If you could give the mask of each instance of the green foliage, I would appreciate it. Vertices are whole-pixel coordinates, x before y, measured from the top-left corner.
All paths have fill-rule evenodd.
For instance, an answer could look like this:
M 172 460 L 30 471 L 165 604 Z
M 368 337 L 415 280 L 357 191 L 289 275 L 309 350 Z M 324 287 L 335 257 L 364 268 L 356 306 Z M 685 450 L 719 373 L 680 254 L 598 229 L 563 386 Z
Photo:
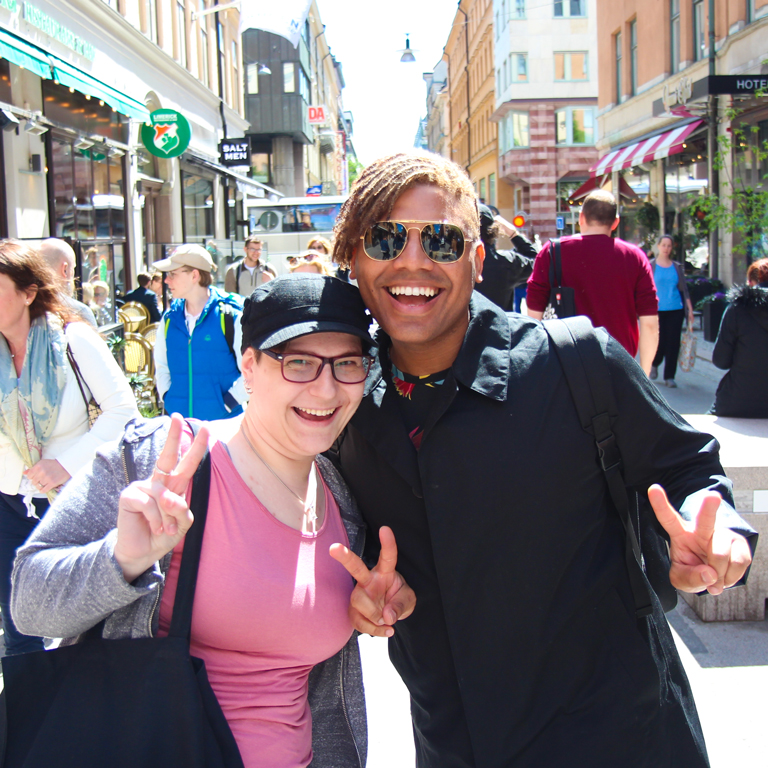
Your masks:
M 646 201 L 639 208 L 635 216 L 637 224 L 647 230 L 649 234 L 653 237 L 659 232 L 660 224 L 660 218 L 658 209 L 654 203 L 650 201 Z
M 349 182 L 350 186 L 357 180 L 364 170 L 364 166 L 355 157 L 351 156 L 348 159 L 348 168 Z
M 732 250 L 734 254 L 749 255 L 759 252 L 764 235 L 768 228 L 768 174 L 763 175 L 757 189 L 748 183 L 746 169 L 750 163 L 759 169 L 768 163 L 768 140 L 758 141 L 759 126 L 739 122 L 739 110 L 731 108 L 725 111 L 725 117 L 731 124 L 730 133 L 718 137 L 718 145 L 713 160 L 714 167 L 721 175 L 721 187 L 726 186 L 726 192 L 719 195 L 710 194 L 706 196 L 692 195 L 688 210 L 697 233 L 703 235 L 716 228 L 734 235 Z

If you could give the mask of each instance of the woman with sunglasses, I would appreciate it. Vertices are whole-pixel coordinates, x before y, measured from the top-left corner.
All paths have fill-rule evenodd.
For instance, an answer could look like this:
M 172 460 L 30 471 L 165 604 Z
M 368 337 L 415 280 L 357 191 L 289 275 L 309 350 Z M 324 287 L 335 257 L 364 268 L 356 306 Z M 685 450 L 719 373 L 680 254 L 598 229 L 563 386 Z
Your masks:
M 291 274 L 300 273 L 319 274 L 327 276 L 333 276 L 331 265 L 330 258 L 317 251 L 309 250 L 297 256 L 291 256 L 287 258 L 289 269 Z
M 318 455 L 332 445 L 360 403 L 370 363 L 369 319 L 356 289 L 331 277 L 300 275 L 279 278 L 257 289 L 245 304 L 243 319 L 243 373 L 252 395 L 241 421 L 223 420 L 201 428 L 194 442 L 179 417 L 133 423 L 118 446 L 107 452 L 59 500 L 36 535 L 19 552 L 14 575 L 14 611 L 23 630 L 68 637 L 79 635 L 105 618 L 104 638 L 140 637 L 168 632 L 185 533 L 193 523 L 184 494 L 210 436 L 211 488 L 192 619 L 191 654 L 205 661 L 210 682 L 234 735 L 246 768 L 302 768 L 309 765 L 345 768 L 365 764 L 365 718 L 358 652 L 352 624 L 374 635 L 392 636 L 392 624 L 412 611 L 413 595 L 394 571 L 396 552 L 391 531 L 383 529 L 381 566 L 370 573 L 355 555 L 363 550 L 363 523 L 344 483 L 330 462 Z M 129 448 L 142 480 L 125 487 L 120 451 Z

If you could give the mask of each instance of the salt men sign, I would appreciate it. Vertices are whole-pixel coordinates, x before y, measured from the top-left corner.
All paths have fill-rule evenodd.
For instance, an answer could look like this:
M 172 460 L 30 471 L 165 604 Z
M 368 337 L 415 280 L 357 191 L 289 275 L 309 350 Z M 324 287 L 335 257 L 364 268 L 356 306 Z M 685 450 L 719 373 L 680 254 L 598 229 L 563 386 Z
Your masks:
M 222 165 L 226 167 L 241 166 L 250 166 L 251 162 L 250 138 L 246 137 L 225 139 L 219 143 L 220 161 Z

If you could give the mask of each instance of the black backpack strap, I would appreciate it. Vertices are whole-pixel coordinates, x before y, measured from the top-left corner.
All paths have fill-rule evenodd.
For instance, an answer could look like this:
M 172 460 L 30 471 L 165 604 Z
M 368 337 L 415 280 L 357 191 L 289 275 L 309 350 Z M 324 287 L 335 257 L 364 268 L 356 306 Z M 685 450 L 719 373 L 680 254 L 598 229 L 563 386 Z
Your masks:
M 549 274 L 550 288 L 560 287 L 562 283 L 561 253 L 560 239 L 556 238 L 550 241 L 550 255 Z
M 600 344 L 588 317 L 574 317 L 566 321 L 557 319 L 545 321 L 544 326 L 551 339 L 570 390 L 582 427 L 594 437 L 600 465 L 607 483 L 611 498 L 625 529 L 625 557 L 634 598 L 636 616 L 641 617 L 652 613 L 652 604 L 647 581 L 644 574 L 642 553 L 631 517 L 629 500 L 621 470 L 621 454 L 611 426 L 610 408 L 613 400 L 608 367 Z

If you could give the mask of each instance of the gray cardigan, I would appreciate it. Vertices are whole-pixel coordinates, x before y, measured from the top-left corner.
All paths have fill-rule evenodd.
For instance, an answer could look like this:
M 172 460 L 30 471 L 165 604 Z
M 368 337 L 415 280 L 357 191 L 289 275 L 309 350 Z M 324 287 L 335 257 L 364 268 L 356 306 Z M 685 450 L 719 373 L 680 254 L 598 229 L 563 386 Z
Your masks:
M 683 305 L 684 310 L 687 310 L 687 302 L 689 302 L 690 298 L 683 266 L 679 262 L 671 261 L 676 270 L 678 278 L 678 289 L 683 301 Z M 650 259 L 650 264 L 655 282 L 655 271 L 657 264 L 657 258 Z
M 128 483 L 128 463 L 133 462 L 136 471 L 129 475 L 141 479 L 149 477 L 166 440 L 170 419 L 160 418 L 147 421 L 139 419 L 129 422 L 119 442 L 105 445 L 97 454 L 93 464 L 79 473 L 68 483 L 25 545 L 18 550 L 12 577 L 12 614 L 19 630 L 27 634 L 66 638 L 65 644 L 77 642 L 79 636 L 106 617 L 103 633 L 105 639 L 153 637 L 157 631 L 160 600 L 171 558 L 170 552 L 132 583 L 127 583 L 114 556 L 119 495 Z M 361 768 L 366 763 L 367 729 L 359 652 L 356 633 L 339 653 L 314 668 L 309 677 L 309 699 L 313 720 L 313 768 Z M 341 477 L 327 458 L 317 457 L 319 469 L 338 504 L 352 551 L 361 554 L 364 545 L 365 527 L 355 503 Z

